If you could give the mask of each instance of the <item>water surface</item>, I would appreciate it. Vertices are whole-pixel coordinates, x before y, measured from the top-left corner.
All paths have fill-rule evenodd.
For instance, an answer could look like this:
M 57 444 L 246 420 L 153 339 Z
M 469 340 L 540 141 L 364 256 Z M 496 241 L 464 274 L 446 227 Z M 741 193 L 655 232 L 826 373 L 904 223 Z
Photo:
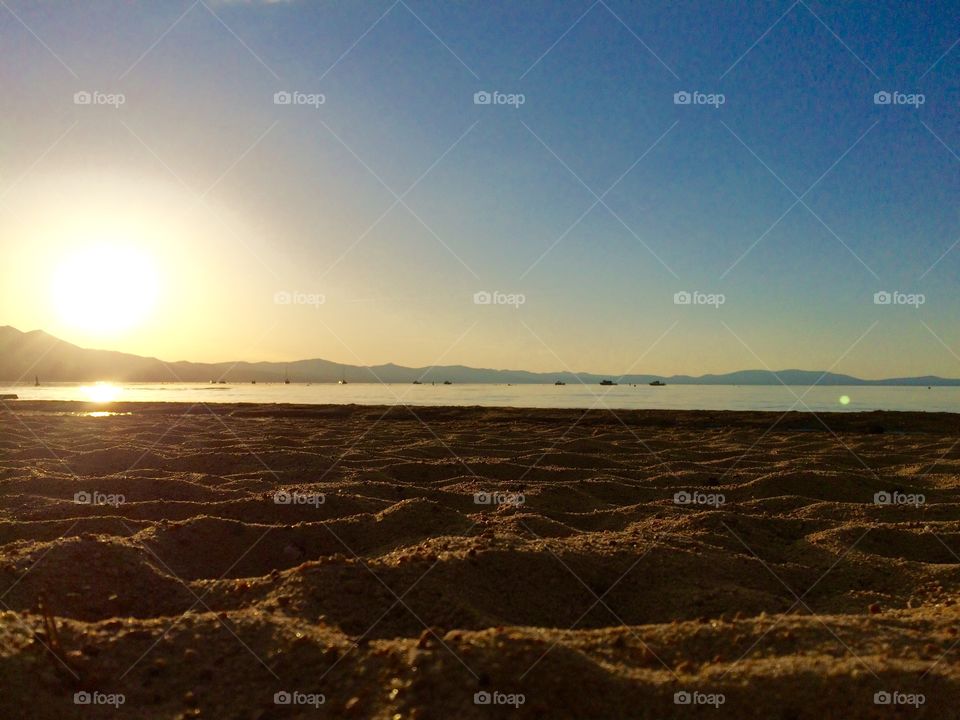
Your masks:
M 474 384 L 432 385 L 361 383 L 339 384 L 272 384 L 139 383 L 106 385 L 71 383 L 51 383 L 35 387 L 31 385 L 0 385 L 0 393 L 17 393 L 22 400 L 57 400 L 213 403 L 247 403 L 465 405 L 546 408 L 567 408 L 749 410 L 784 411 L 788 410 L 841 411 L 893 410 L 960 412 L 960 387 L 944 387 L 780 386 L 668 385 L 664 387 L 621 385 L 610 387 L 569 383 L 565 386 Z

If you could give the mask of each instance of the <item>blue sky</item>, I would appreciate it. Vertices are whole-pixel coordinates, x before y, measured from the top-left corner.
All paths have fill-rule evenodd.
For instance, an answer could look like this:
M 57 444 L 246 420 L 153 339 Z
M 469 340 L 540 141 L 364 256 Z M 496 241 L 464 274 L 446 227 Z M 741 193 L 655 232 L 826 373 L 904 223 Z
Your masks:
M 958 6 L 954 3 L 838 3 L 416 2 L 208 2 L 44 4 L 12 2 L 0 10 L 0 40 L 8 59 L 0 73 L 6 96 L 0 189 L 0 228 L 5 239 L 3 321 L 27 329 L 40 326 L 75 342 L 179 359 L 275 359 L 318 356 L 349 363 L 455 363 L 499 367 L 698 374 L 754 367 L 827 369 L 870 377 L 933 373 L 960 377 L 960 332 L 956 320 L 960 174 Z M 50 302 L 44 263 L 90 243 L 100 227 L 144 248 L 157 263 L 160 292 L 148 316 L 120 333 L 69 325 Z M 75 105 L 73 93 L 123 93 L 120 108 Z M 323 105 L 275 105 L 278 90 L 323 95 Z M 474 104 L 477 91 L 523 94 L 520 106 Z M 877 291 L 923 294 L 923 305 L 874 304 Z M 476 305 L 478 290 L 524 296 L 523 305 Z M 722 305 L 677 305 L 673 295 L 682 291 L 724 296 Z M 675 104 L 677 92 L 722 95 L 722 105 Z M 276 304 L 277 292 L 322 295 L 323 305 Z M 895 93 L 908 104 L 875 104 L 880 91 Z

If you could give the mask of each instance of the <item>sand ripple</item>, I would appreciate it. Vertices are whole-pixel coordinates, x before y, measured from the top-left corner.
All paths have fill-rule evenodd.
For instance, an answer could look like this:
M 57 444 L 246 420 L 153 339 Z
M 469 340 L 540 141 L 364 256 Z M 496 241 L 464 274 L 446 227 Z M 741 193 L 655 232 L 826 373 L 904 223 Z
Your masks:
M 18 403 L 0 419 L 0 671 L 5 679 L 0 710 L 7 717 L 272 718 L 334 716 L 393 718 L 806 718 L 957 717 L 960 567 L 960 451 L 957 416 L 883 413 L 816 417 L 757 413 L 528 411 L 505 409 L 131 405 L 124 416 L 85 417 L 71 404 Z M 123 692 L 123 709 L 73 705 L 74 691 Z M 321 709 L 274 704 L 275 691 L 324 693 Z M 877 691 L 924 694 L 920 708 L 874 704 Z M 675 704 L 675 692 L 724 695 L 720 709 Z M 477 692 L 524 694 L 520 708 L 474 704 Z M 58 620 L 58 638 L 43 629 L 43 607 Z

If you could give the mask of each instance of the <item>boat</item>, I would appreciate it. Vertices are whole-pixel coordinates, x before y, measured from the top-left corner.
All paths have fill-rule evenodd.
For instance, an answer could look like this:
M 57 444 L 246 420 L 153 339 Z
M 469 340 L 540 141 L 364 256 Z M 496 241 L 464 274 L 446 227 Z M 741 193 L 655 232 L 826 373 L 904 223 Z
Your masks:
M 35 387 L 39 387 L 40 385 L 38 376 L 35 376 Z
M 290 384 L 290 381 L 288 375 L 288 371 L 285 367 L 285 373 L 284 384 Z
M 667 384 L 659 380 L 655 380 L 649 383 L 650 387 L 651 386 L 661 387 L 666 385 Z
M 613 386 L 617 385 L 617 383 L 613 381 L 605 379 L 600 381 L 600 385 L 605 386 Z
M 566 384 L 565 382 L 558 380 L 553 384 L 556 386 L 565 386 Z
M 256 384 L 256 380 L 251 380 L 251 384 Z
M 451 385 L 452 383 L 451 381 L 447 380 L 446 380 L 442 383 L 445 385 Z
M 416 385 L 420 385 L 422 384 L 421 381 L 417 380 L 414 380 L 412 384 Z
M 348 384 L 348 383 L 345 378 L 345 370 L 343 366 L 341 366 L 341 378 L 338 382 L 338 384 L 343 385 Z
M 0 400 L 14 400 L 18 399 L 18 395 L 16 394 L 0 394 Z

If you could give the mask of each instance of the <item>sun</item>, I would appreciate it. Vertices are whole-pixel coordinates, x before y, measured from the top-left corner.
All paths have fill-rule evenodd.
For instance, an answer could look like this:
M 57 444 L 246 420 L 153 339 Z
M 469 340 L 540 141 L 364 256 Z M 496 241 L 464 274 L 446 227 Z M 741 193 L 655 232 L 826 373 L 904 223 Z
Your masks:
M 67 254 L 53 273 L 52 285 L 53 305 L 62 322 L 75 328 L 98 333 L 111 333 L 130 329 L 144 322 L 149 316 L 156 302 L 158 290 L 158 274 L 156 264 L 146 251 L 131 244 L 116 243 L 84 246 Z

